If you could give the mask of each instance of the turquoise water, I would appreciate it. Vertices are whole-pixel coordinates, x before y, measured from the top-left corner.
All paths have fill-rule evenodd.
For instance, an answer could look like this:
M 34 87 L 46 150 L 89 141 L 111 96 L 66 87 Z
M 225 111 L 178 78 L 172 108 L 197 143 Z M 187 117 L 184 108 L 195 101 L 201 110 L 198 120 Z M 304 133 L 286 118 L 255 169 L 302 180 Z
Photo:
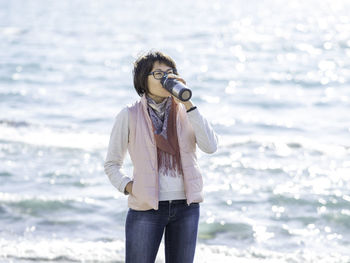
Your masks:
M 193 101 L 212 124 L 220 137 L 220 148 L 214 155 L 199 154 L 199 161 L 204 177 L 204 199 L 201 209 L 196 262 L 350 262 L 350 117 L 350 22 L 348 1 L 240 1 L 43 1 L 0 0 L 0 262 L 74 262 L 122 262 L 124 255 L 124 226 L 128 201 L 109 182 L 102 169 L 114 118 L 121 108 L 138 98 L 132 87 L 132 63 L 141 52 L 154 48 L 170 54 L 177 61 L 179 72 L 193 90 Z M 156 262 L 164 262 L 164 247 L 162 242 Z M 127 157 L 124 170 L 131 176 L 131 163 Z

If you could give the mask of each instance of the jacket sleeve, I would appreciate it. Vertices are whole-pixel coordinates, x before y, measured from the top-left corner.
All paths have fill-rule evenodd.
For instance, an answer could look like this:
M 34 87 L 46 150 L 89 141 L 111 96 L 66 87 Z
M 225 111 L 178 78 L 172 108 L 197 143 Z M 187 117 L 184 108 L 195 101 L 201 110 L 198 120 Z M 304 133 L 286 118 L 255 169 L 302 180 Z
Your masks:
M 188 118 L 194 130 L 195 135 L 197 144 L 200 149 L 204 152 L 209 154 L 212 153 L 216 152 L 218 143 L 218 137 L 217 135 L 210 124 L 200 113 L 197 108 L 196 109 L 191 111 L 187 113 Z
M 127 108 L 122 109 L 115 118 L 114 126 L 113 126 L 110 137 L 107 154 L 104 165 L 104 170 L 108 177 L 112 185 L 125 195 L 129 194 L 125 189 L 126 185 L 131 181 L 130 177 L 126 176 L 122 169 L 123 162 L 125 157 L 128 145 L 128 137 L 129 133 L 128 122 L 128 112 Z

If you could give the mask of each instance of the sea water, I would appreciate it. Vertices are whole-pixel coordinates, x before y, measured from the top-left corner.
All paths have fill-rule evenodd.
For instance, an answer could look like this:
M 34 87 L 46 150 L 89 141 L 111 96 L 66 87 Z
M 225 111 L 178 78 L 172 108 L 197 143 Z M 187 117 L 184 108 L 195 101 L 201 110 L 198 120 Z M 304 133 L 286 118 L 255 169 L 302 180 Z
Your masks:
M 350 262 L 350 32 L 349 1 L 284 0 L 188 1 L 92 1 L 0 0 L 0 262 L 124 262 L 124 227 L 127 210 L 127 198 L 111 185 L 103 169 L 110 134 L 116 114 L 126 105 L 138 99 L 132 83 L 132 66 L 137 56 L 151 49 L 164 51 L 176 60 L 179 72 L 193 92 L 193 102 L 221 137 L 217 153 L 210 155 L 198 151 L 198 160 L 204 179 L 204 201 L 201 205 L 198 239 L 195 262 Z M 124 172 L 132 177 L 132 166 L 128 155 L 124 163 Z M 164 262 L 164 245 L 162 241 L 156 262 Z

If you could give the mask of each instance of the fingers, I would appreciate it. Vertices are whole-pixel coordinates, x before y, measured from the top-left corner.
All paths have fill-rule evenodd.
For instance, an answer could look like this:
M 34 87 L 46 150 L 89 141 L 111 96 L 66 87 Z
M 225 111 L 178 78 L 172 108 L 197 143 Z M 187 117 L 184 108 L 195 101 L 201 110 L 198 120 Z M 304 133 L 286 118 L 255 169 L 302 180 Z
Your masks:
M 188 104 L 190 105 L 191 108 L 193 106 L 192 102 L 189 100 L 190 101 L 185 101 L 185 102 L 179 99 L 173 95 L 171 94 L 174 99 L 175 103 L 180 104 L 181 104 L 185 105 L 185 108 L 187 103 Z
M 175 103 L 177 104 L 181 103 L 181 99 L 180 101 L 178 98 L 171 94 L 174 99 Z
M 169 76 L 167 77 L 172 78 L 178 78 L 179 76 L 172 73 L 171 73 L 167 75 Z
M 184 84 L 186 85 L 186 81 L 184 79 L 177 75 L 173 74 L 168 74 L 168 78 L 174 78 L 180 81 Z

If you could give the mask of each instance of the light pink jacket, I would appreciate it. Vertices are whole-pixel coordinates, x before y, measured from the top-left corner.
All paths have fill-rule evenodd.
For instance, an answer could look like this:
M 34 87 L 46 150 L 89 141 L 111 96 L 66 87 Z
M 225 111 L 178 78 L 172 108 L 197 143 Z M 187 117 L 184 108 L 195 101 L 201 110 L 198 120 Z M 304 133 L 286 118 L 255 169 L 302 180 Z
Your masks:
M 128 197 L 128 207 L 137 210 L 146 210 L 153 209 L 158 210 L 158 203 L 159 199 L 158 194 L 159 188 L 158 184 L 159 180 L 157 165 L 157 149 L 152 127 L 152 123 L 147 110 L 147 100 L 143 94 L 141 100 L 128 108 L 129 120 L 129 128 L 130 128 L 128 149 L 134 169 L 133 174 L 133 184 L 132 193 Z M 184 180 L 185 192 L 188 205 L 193 202 L 203 202 L 203 179 L 197 162 L 196 151 L 196 144 L 195 135 L 192 127 L 188 120 L 186 111 L 183 105 L 179 103 L 176 122 L 177 126 L 178 139 L 184 176 Z

